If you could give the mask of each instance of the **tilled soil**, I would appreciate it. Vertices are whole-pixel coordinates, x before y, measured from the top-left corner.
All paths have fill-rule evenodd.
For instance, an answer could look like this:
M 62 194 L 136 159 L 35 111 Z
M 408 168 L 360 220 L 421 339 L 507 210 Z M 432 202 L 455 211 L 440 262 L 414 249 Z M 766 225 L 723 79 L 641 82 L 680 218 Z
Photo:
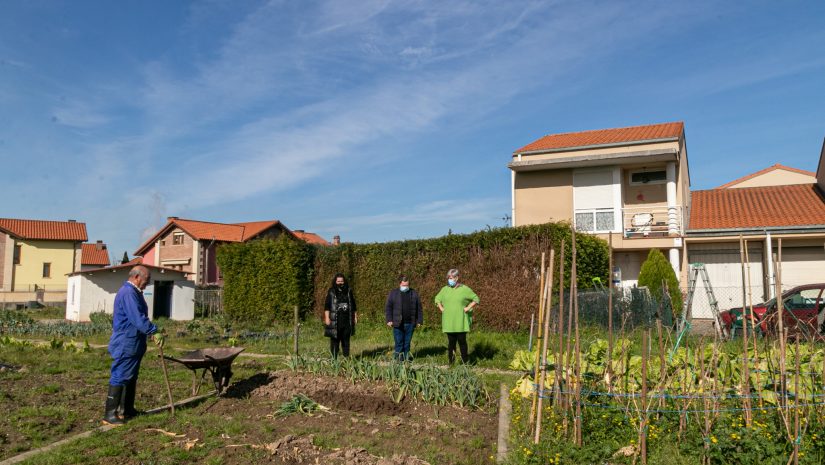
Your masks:
M 205 437 L 200 428 L 179 426 L 185 436 L 166 447 L 199 447 L 202 443 L 221 442 L 206 455 L 225 464 L 268 463 L 285 464 L 363 464 L 382 465 L 475 464 L 489 462 L 495 440 L 497 421 L 493 414 L 450 407 L 437 407 L 407 400 L 397 404 L 392 401 L 385 386 L 378 383 L 352 383 L 346 379 L 280 371 L 259 374 L 233 384 L 224 397 L 196 408 L 193 412 L 220 418 L 227 426 L 237 421 L 246 426 L 240 434 L 227 431 L 217 437 Z M 280 405 L 297 394 L 303 394 L 330 409 L 310 416 L 297 414 L 284 417 L 274 415 Z M 138 435 L 129 437 L 137 449 L 145 440 Z

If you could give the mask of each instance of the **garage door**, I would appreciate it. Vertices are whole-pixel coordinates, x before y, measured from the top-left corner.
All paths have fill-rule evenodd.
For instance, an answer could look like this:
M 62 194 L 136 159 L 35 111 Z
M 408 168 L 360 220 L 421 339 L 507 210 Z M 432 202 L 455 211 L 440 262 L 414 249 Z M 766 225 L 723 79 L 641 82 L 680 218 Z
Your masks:
M 782 270 L 782 275 L 783 289 L 788 289 L 799 285 L 825 282 L 825 249 L 821 246 L 811 246 L 807 247 L 783 247 L 782 253 L 783 257 Z
M 743 303 L 742 288 L 742 277 L 739 248 L 738 243 L 719 244 L 688 245 L 688 260 L 691 264 L 702 263 L 707 271 L 711 287 L 721 311 L 736 307 L 741 307 Z M 764 300 L 762 257 L 762 249 L 761 244 L 757 245 L 749 244 L 751 298 L 754 304 Z M 713 318 L 709 302 L 708 293 L 700 277 L 693 297 L 692 314 L 694 318 Z

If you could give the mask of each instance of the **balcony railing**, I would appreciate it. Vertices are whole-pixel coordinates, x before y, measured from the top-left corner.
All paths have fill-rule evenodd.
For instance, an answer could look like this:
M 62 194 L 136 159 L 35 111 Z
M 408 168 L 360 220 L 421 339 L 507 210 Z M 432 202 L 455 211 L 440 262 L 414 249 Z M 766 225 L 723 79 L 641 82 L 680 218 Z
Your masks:
M 683 208 L 679 206 L 670 208 L 666 206 L 649 207 L 642 206 L 638 207 L 622 208 L 623 228 L 623 233 L 626 238 L 637 238 L 656 237 L 679 236 L 683 234 Z

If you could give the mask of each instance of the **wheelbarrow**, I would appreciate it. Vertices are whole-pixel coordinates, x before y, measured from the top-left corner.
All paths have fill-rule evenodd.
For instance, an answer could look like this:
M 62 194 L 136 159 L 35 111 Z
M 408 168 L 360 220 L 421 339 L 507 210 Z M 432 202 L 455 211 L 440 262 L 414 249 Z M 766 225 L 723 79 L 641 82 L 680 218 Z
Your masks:
M 171 356 L 163 355 L 165 359 L 182 364 L 193 372 L 192 387 L 192 396 L 196 396 L 198 392 L 207 372 L 211 374 L 217 394 L 220 395 L 229 384 L 232 374 L 231 365 L 234 360 L 244 349 L 240 347 L 233 347 L 229 348 L 213 348 L 199 349 L 188 352 L 176 358 Z M 198 370 L 202 369 L 200 379 L 198 376 Z

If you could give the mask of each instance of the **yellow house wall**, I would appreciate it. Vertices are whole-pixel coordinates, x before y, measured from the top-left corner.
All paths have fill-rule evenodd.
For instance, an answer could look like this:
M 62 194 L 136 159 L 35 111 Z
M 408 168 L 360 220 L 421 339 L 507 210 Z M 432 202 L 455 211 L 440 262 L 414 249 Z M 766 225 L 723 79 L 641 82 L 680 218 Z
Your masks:
M 809 184 L 817 182 L 814 176 L 778 169 L 749 179 L 728 188 L 738 188 L 761 187 L 800 184 Z
M 572 221 L 573 213 L 573 178 L 571 169 L 563 169 L 559 170 L 552 170 L 519 172 L 515 174 L 514 195 L 515 199 L 515 226 L 545 223 L 551 221 Z
M 65 241 L 18 240 L 17 244 L 21 245 L 21 263 L 14 266 L 14 291 L 23 291 L 33 289 L 34 284 L 47 290 L 67 290 L 67 274 L 76 271 L 75 266 L 79 271 L 80 257 L 80 243 Z M 44 262 L 51 263 L 50 277 L 45 279 L 42 275 Z

